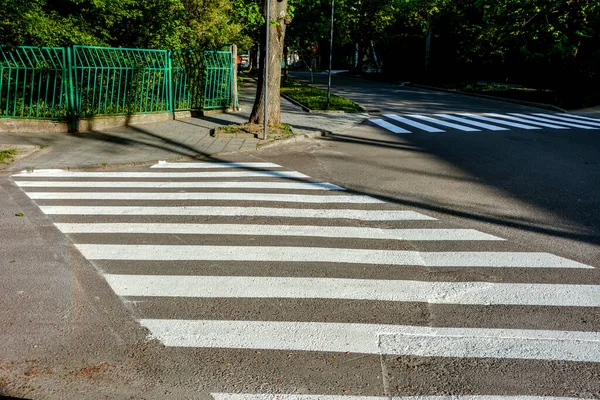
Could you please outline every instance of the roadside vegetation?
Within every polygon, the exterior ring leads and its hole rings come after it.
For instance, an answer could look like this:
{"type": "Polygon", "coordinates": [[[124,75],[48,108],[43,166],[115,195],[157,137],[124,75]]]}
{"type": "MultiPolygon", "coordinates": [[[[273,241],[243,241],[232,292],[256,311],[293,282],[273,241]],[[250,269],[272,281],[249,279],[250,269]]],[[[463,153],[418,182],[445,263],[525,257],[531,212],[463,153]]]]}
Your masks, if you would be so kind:
{"type": "Polygon", "coordinates": [[[330,103],[327,100],[327,91],[289,79],[281,85],[281,94],[289,97],[312,110],[323,110],[342,111],[350,113],[353,112],[360,112],[364,111],[359,105],[345,98],[332,94],[330,103]]]}
{"type": "MultiPolygon", "coordinates": [[[[414,82],[475,92],[554,104],[568,109],[600,104],[600,1],[550,0],[473,0],[336,0],[333,49],[333,69],[344,70],[375,79],[399,82],[414,82]],[[478,81],[518,85],[525,89],[477,86],[478,81]]],[[[81,0],[5,0],[0,8],[0,45],[67,46],[72,44],[167,49],[218,49],[229,43],[237,43],[241,55],[248,54],[246,69],[255,70],[264,19],[263,0],[127,0],[112,1],[81,0]]],[[[315,71],[329,69],[329,41],[331,18],[331,0],[270,0],[274,7],[287,7],[276,28],[281,41],[273,51],[291,63],[285,67],[315,71]]],[[[315,109],[324,109],[321,92],[295,86],[291,83],[283,89],[286,94],[296,95],[315,109]],[[309,100],[303,93],[316,97],[309,100]]],[[[352,106],[340,105],[344,110],[352,106]]]]}
{"type": "Polygon", "coordinates": [[[0,150],[0,164],[8,164],[14,161],[14,156],[16,156],[19,150],[15,149],[7,149],[5,150],[0,150]]]}

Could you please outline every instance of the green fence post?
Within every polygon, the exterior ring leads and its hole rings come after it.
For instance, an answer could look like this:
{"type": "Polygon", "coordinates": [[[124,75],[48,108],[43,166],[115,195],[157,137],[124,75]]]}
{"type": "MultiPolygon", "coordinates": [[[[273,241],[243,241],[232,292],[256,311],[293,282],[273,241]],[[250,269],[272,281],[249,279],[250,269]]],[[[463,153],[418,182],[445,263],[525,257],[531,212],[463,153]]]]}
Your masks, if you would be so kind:
{"type": "Polygon", "coordinates": [[[67,76],[68,86],[68,90],[67,94],[68,98],[67,105],[67,111],[69,126],[69,131],[77,132],[79,128],[79,117],[76,105],[78,103],[75,98],[75,92],[73,80],[73,58],[71,47],[67,47],[65,50],[67,57],[66,70],[65,72],[65,67],[63,64],[63,73],[66,78],[67,76]]]}
{"type": "Polygon", "coordinates": [[[173,50],[168,50],[170,51],[166,51],[167,63],[166,62],[167,68],[166,74],[167,78],[166,82],[167,86],[167,93],[168,111],[172,113],[172,118],[175,119],[175,109],[173,87],[174,89],[173,80],[173,69],[172,60],[173,50]]]}

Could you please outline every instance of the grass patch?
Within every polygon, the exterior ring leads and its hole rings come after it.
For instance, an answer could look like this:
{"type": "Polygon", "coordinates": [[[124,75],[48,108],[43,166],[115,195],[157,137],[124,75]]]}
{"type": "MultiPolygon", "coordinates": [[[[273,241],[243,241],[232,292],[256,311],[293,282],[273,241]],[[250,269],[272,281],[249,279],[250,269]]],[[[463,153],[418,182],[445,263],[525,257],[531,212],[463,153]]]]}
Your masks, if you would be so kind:
{"type": "Polygon", "coordinates": [[[326,110],[350,112],[360,112],[364,111],[359,105],[347,99],[332,94],[330,103],[327,102],[327,91],[288,79],[286,82],[281,85],[281,94],[286,95],[298,102],[313,110],[326,110]]]}
{"type": "MultiPolygon", "coordinates": [[[[216,131],[217,136],[220,135],[233,135],[257,137],[262,136],[264,129],[262,124],[245,123],[245,124],[221,126],[216,131]]],[[[295,135],[294,134],[289,124],[282,124],[278,125],[268,125],[268,138],[276,140],[295,135]]]]}
{"type": "Polygon", "coordinates": [[[0,151],[0,164],[7,164],[13,161],[14,156],[18,153],[17,149],[6,149],[8,150],[4,150],[0,151]]]}

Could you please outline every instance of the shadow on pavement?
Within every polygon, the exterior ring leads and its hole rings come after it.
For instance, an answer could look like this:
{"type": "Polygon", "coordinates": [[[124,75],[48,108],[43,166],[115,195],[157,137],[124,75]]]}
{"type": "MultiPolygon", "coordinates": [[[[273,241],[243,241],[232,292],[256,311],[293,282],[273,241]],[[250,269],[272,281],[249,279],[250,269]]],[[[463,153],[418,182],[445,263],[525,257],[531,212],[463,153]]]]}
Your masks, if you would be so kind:
{"type": "MultiPolygon", "coordinates": [[[[469,212],[460,207],[453,208],[439,203],[432,194],[429,201],[415,201],[393,196],[386,196],[357,192],[356,194],[369,195],[388,202],[519,229],[594,244],[600,244],[600,211],[600,138],[597,133],[581,132],[571,133],[544,131],[535,132],[512,131],[502,134],[453,132],[442,135],[418,134],[398,136],[389,134],[394,140],[387,141],[347,135],[330,135],[322,140],[404,151],[427,153],[465,172],[472,180],[454,177],[446,178],[435,171],[409,171],[433,178],[441,179],[471,181],[499,190],[518,200],[551,214],[576,227],[572,229],[540,224],[537,220],[518,217],[494,216],[494,209],[483,204],[471,204],[480,207],[480,212],[469,212]]],[[[427,198],[427,194],[421,192],[418,197],[427,198]]],[[[401,174],[404,167],[399,165],[398,169],[401,174]]]]}

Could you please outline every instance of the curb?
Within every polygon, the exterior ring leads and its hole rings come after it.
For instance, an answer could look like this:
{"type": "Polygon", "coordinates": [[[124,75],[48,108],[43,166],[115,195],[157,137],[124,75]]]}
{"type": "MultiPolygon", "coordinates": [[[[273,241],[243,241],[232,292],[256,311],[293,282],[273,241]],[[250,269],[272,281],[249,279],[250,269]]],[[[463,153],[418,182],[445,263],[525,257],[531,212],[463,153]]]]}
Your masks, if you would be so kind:
{"type": "MultiPolygon", "coordinates": [[[[220,156],[228,155],[249,153],[293,143],[307,141],[328,134],[324,131],[316,131],[312,132],[295,134],[293,137],[277,140],[263,144],[257,144],[256,149],[241,150],[222,152],[206,155],[178,157],[169,159],[157,159],[126,163],[106,163],[105,165],[91,164],[85,164],[56,167],[53,168],[68,170],[73,170],[92,171],[133,167],[142,167],[156,164],[160,161],[174,162],[195,161],[214,158],[220,156]]],[[[16,174],[27,168],[23,166],[13,166],[17,168],[9,168],[0,171],[0,176],[6,175],[8,176],[16,174]]],[[[36,169],[47,169],[45,168],[33,168],[36,169]]]]}
{"type": "Polygon", "coordinates": [[[528,106],[556,111],[563,113],[568,113],[568,111],[560,108],[556,106],[544,103],[539,103],[520,100],[514,99],[505,98],[493,96],[474,93],[465,92],[461,91],[442,88],[435,87],[426,85],[416,84],[410,84],[406,85],[408,86],[434,91],[438,91],[445,92],[473,97],[485,98],[491,100],[528,106]]]}

